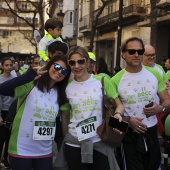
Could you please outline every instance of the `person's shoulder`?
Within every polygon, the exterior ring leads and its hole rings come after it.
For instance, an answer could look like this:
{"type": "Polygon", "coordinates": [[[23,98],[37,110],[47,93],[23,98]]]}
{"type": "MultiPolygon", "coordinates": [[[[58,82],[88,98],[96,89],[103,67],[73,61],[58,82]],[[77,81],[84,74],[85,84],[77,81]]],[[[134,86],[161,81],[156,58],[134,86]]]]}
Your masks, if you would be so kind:
{"type": "Polygon", "coordinates": [[[122,70],[115,74],[111,79],[111,81],[118,78],[122,77],[125,72],[125,69],[122,69],[122,70]]]}
{"type": "Polygon", "coordinates": [[[145,66],[144,65],[144,69],[149,72],[158,79],[161,77],[162,79],[162,77],[158,70],[155,69],[151,67],[145,66]]]}
{"type": "Polygon", "coordinates": [[[155,64],[156,66],[162,69],[164,68],[160,65],[156,63],[155,64]]]}
{"type": "Polygon", "coordinates": [[[143,66],[144,70],[148,71],[152,73],[159,73],[158,70],[155,69],[155,68],[147,66],[143,66]]]}
{"type": "Polygon", "coordinates": [[[104,73],[99,73],[98,76],[106,77],[106,78],[110,79],[110,76],[108,74],[104,73]]]}

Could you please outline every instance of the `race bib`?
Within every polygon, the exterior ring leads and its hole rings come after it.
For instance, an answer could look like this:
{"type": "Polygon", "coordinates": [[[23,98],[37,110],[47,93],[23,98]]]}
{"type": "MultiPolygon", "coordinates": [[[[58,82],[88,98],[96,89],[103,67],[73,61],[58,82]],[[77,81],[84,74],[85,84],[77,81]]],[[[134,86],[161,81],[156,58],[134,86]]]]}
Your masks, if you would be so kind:
{"type": "Polygon", "coordinates": [[[55,122],[47,121],[35,121],[34,125],[33,134],[33,140],[54,140],[55,132],[55,122]]]}
{"type": "Polygon", "coordinates": [[[96,118],[96,116],[89,118],[84,120],[84,121],[78,123],[76,127],[77,137],[78,135],[78,140],[81,141],[92,137],[97,135],[96,128],[97,130],[98,124],[96,118]]]}

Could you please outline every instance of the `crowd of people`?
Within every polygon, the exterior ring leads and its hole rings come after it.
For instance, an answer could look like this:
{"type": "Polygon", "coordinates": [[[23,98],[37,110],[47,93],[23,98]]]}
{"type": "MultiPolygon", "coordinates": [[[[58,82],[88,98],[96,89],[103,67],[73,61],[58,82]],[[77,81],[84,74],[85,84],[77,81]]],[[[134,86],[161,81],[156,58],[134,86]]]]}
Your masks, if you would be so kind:
{"type": "MultiPolygon", "coordinates": [[[[2,158],[1,163],[5,168],[12,168],[12,170],[48,170],[56,169],[71,170],[76,170],[80,169],[85,170],[125,170],[157,170],[160,168],[161,158],[160,146],[158,137],[164,133],[164,129],[160,128],[160,115],[168,116],[170,105],[170,97],[168,93],[170,75],[169,71],[170,67],[170,59],[166,60],[165,65],[167,72],[159,65],[155,63],[156,58],[155,49],[150,45],[145,45],[141,39],[133,36],[122,43],[121,50],[122,57],[126,64],[124,68],[116,74],[113,77],[108,70],[107,65],[103,57],[97,58],[94,53],[88,51],[82,47],[78,46],[74,46],[69,49],[68,45],[60,38],[62,26],[61,22],[55,19],[50,19],[44,24],[47,34],[39,41],[38,54],[31,59],[29,64],[25,61],[23,66],[25,70],[21,72],[20,64],[15,61],[11,56],[3,58],[1,62],[2,71],[0,75],[0,153],[2,158]],[[124,116],[130,117],[129,126],[122,143],[121,147],[114,148],[101,140],[96,130],[102,123],[102,112],[103,108],[102,101],[102,77],[104,77],[104,91],[107,97],[116,102],[116,109],[112,116],[121,122],[124,116]],[[17,104],[11,130],[6,128],[6,118],[12,102],[17,99],[17,104]],[[58,152],[56,160],[53,163],[53,140],[55,140],[57,146],[58,152]],[[153,104],[149,107],[145,106],[151,102],[153,104]],[[2,155],[3,146],[5,143],[4,154],[2,155]]],[[[122,133],[117,129],[112,129],[117,133],[122,133]]]]}

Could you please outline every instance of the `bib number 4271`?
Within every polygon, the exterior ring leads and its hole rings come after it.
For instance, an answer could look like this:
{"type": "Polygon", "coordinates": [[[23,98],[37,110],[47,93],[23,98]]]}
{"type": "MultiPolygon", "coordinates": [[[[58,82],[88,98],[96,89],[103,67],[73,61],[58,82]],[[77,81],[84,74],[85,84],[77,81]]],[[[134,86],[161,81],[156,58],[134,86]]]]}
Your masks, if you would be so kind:
{"type": "Polygon", "coordinates": [[[89,124],[81,127],[82,133],[83,134],[87,134],[92,132],[95,131],[95,127],[94,123],[90,124],[89,124]]]}
{"type": "Polygon", "coordinates": [[[79,142],[80,141],[81,141],[92,137],[97,135],[96,130],[98,126],[97,120],[95,116],[90,118],[89,118],[82,121],[77,124],[76,129],[77,134],[79,142]]]}

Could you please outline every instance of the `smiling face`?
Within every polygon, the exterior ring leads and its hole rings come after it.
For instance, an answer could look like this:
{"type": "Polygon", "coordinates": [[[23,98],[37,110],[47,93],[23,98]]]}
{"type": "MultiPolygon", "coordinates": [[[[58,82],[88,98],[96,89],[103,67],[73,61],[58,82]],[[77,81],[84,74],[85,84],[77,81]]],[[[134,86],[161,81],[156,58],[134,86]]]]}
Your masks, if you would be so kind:
{"type": "Polygon", "coordinates": [[[71,61],[75,61],[75,64],[74,65],[70,65],[70,67],[73,74],[74,72],[74,77],[76,81],[84,81],[89,77],[89,73],[87,72],[88,64],[87,60],[82,56],[78,53],[74,53],[76,54],[72,54],[69,59],[71,61]],[[85,62],[81,62],[82,61],[83,61],[82,59],[84,59],[84,61],[85,62]],[[79,63],[79,59],[80,61],[79,63]]]}
{"type": "MultiPolygon", "coordinates": [[[[52,64],[49,70],[49,75],[51,79],[51,87],[57,82],[61,81],[66,77],[62,74],[62,70],[56,71],[54,67],[54,64],[52,64]]],[[[59,64],[62,68],[67,69],[66,64],[61,60],[55,62],[53,63],[59,64]]]]}
{"type": "Polygon", "coordinates": [[[146,66],[153,67],[155,63],[156,58],[155,49],[153,46],[149,45],[145,45],[145,52],[143,56],[143,59],[142,64],[146,66]]]}
{"type": "Polygon", "coordinates": [[[123,59],[126,61],[126,70],[130,72],[139,72],[142,68],[141,61],[142,63],[143,54],[141,55],[140,53],[139,55],[137,51],[133,54],[130,54],[128,50],[133,50],[131,49],[135,50],[139,50],[139,51],[143,50],[142,45],[139,41],[135,40],[133,41],[129,41],[126,47],[125,53],[124,51],[122,54],[123,59]]]}

